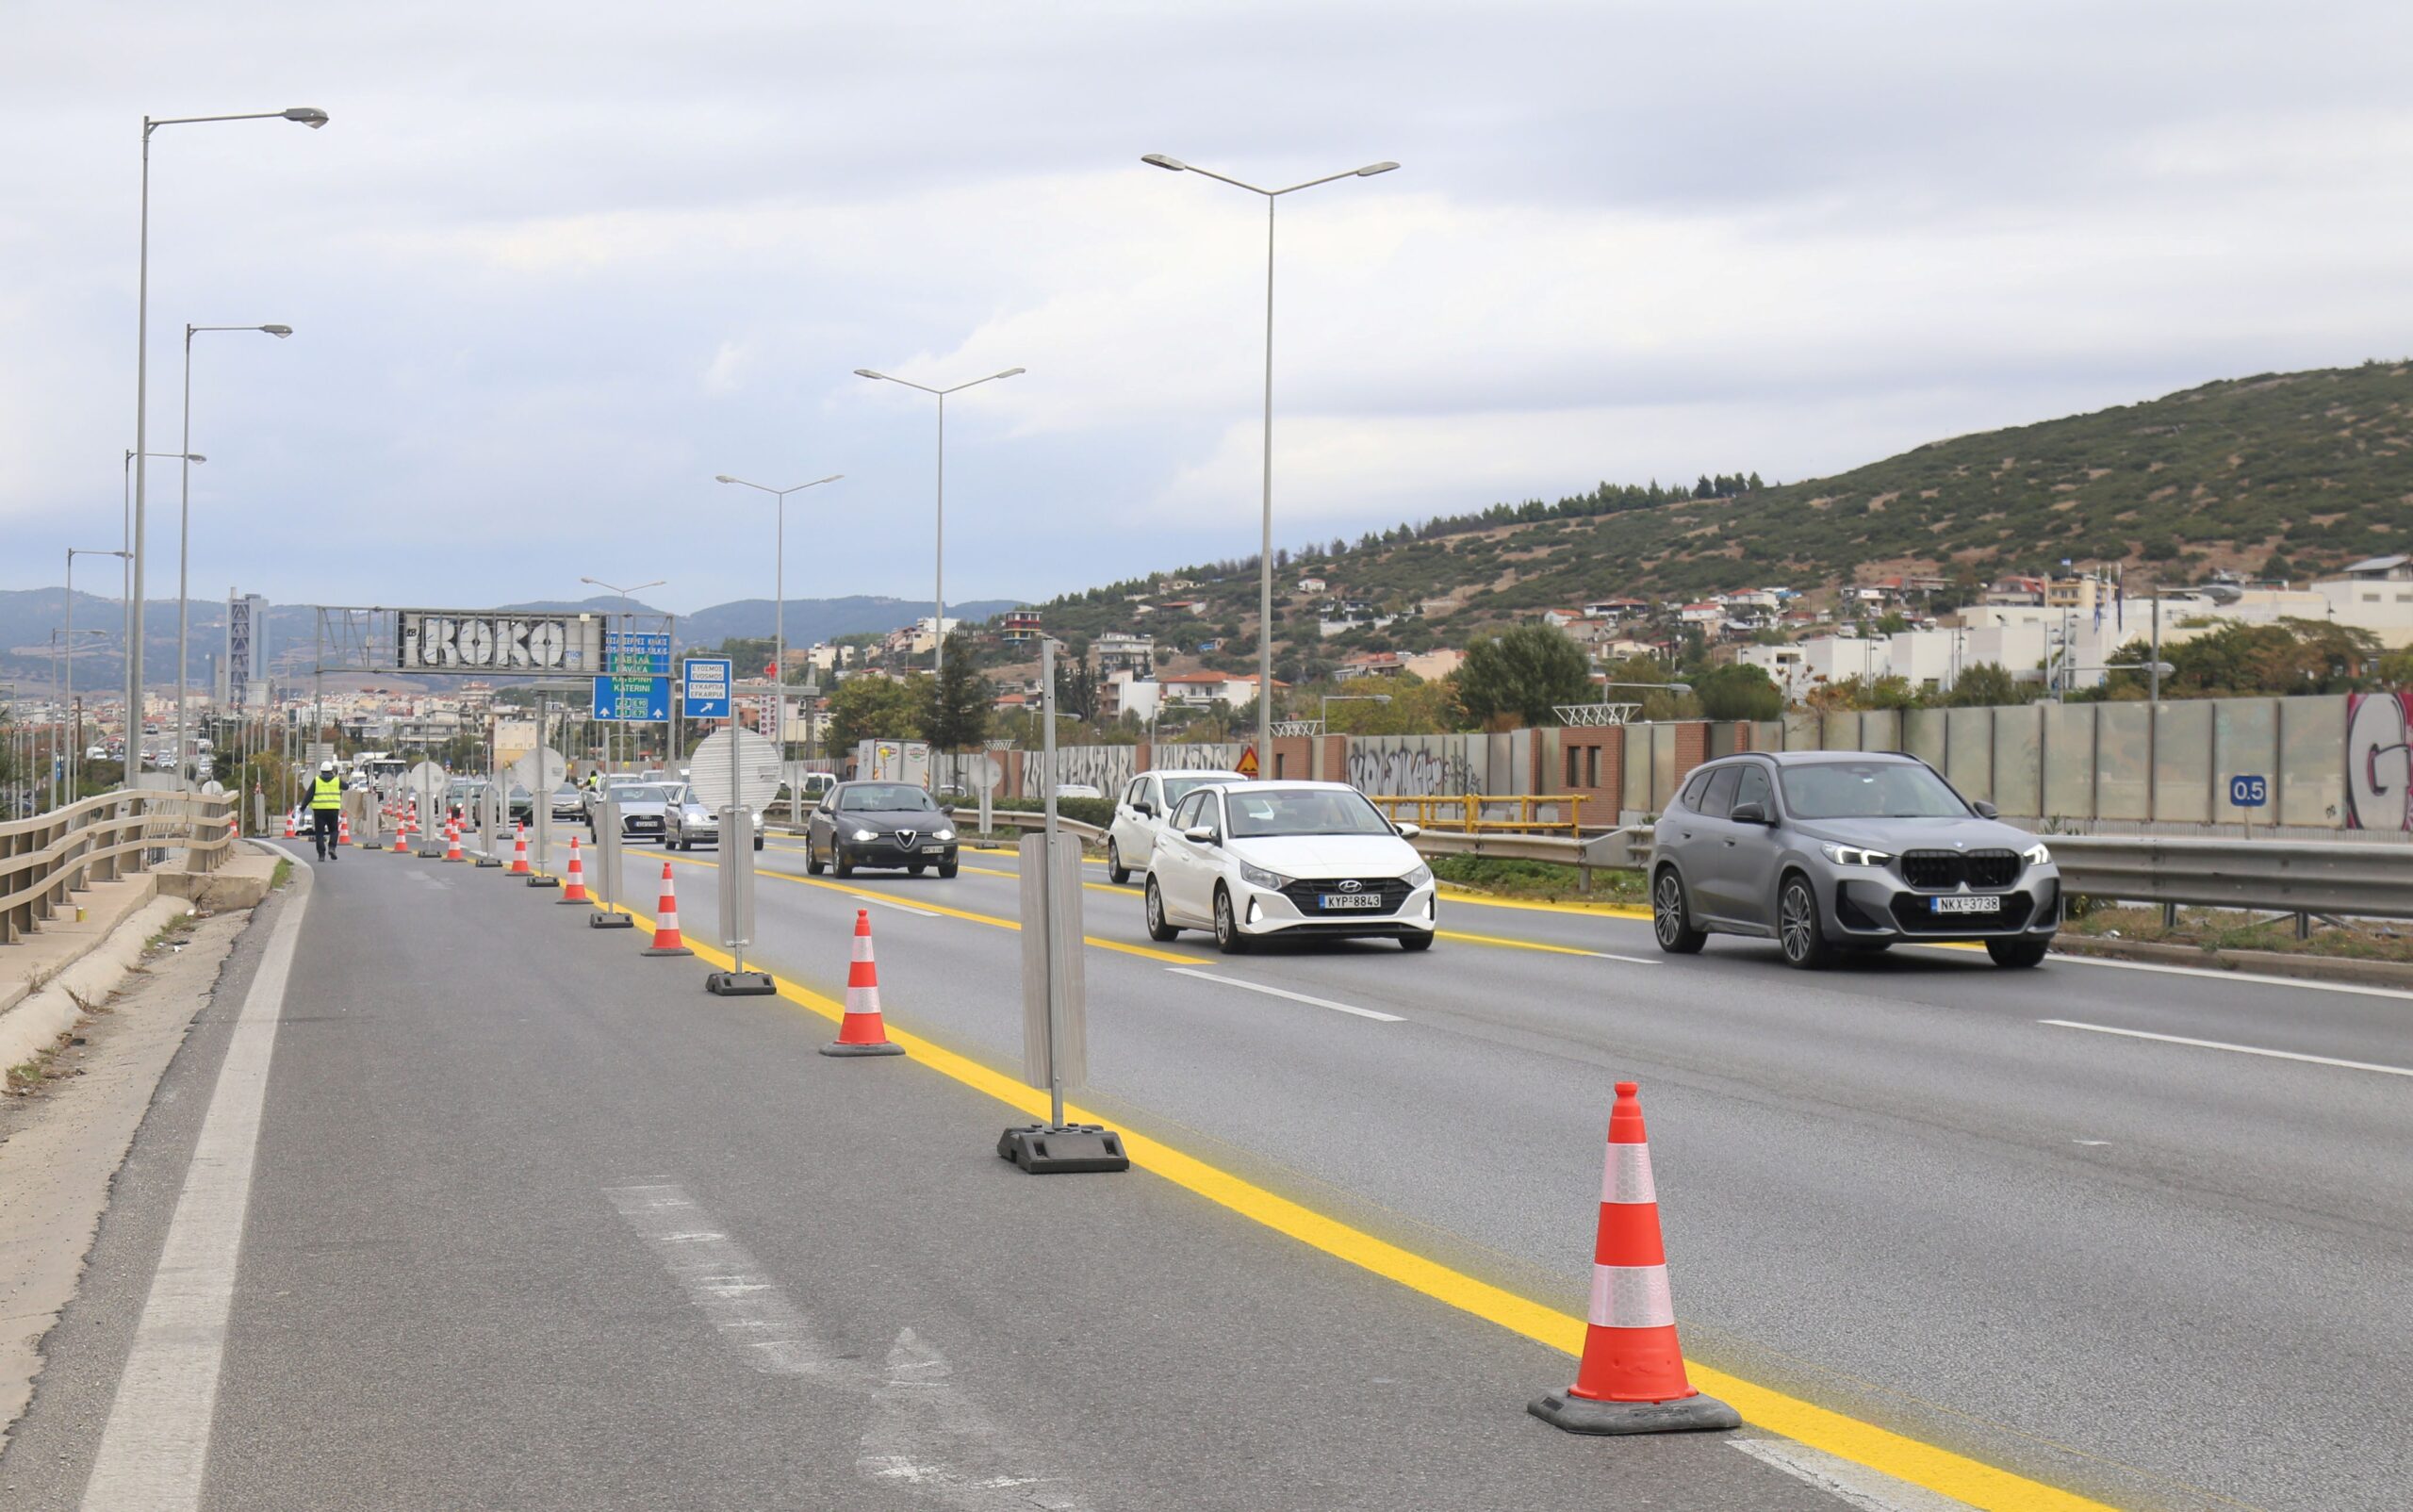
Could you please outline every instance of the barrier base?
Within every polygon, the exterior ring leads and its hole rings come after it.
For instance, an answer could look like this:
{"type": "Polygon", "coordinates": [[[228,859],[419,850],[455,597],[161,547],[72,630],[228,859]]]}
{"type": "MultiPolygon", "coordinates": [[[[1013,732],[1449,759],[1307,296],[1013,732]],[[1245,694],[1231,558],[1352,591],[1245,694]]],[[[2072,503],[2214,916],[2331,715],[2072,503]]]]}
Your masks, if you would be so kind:
{"type": "Polygon", "coordinates": [[[694,955],[693,949],[681,945],[670,947],[651,946],[643,952],[646,956],[656,957],[684,957],[694,955]]]}
{"type": "Polygon", "coordinates": [[[711,972],[705,979],[705,990],[710,994],[720,995],[774,995],[777,990],[768,973],[756,971],[711,972]]]}
{"type": "Polygon", "coordinates": [[[413,854],[419,859],[442,860],[445,854],[444,846],[431,846],[417,849],[413,854]]]}
{"type": "Polygon", "coordinates": [[[501,868],[505,864],[500,857],[484,856],[476,860],[475,866],[479,868],[501,868]]]}
{"type": "Polygon", "coordinates": [[[547,876],[532,876],[527,879],[526,885],[532,888],[543,888],[559,889],[562,884],[560,879],[547,876]]]}
{"type": "Polygon", "coordinates": [[[843,1058],[898,1056],[905,1054],[903,1046],[884,1041],[879,1043],[864,1044],[833,1043],[820,1046],[819,1053],[825,1056],[843,1058]]]}
{"type": "Polygon", "coordinates": [[[1622,1435],[1736,1429],[1742,1425],[1739,1414],[1727,1404],[1702,1394],[1668,1402],[1615,1402],[1584,1398],[1563,1391],[1550,1393],[1529,1404],[1528,1413],[1567,1432],[1592,1435],[1622,1435]]]}
{"type": "Polygon", "coordinates": [[[1038,1125],[1007,1128],[997,1143],[997,1154],[1030,1174],[1059,1174],[1126,1171],[1131,1163],[1117,1133],[1096,1125],[1051,1126],[1038,1125]]]}
{"type": "Polygon", "coordinates": [[[633,921],[628,914],[605,911],[599,908],[588,919],[588,927],[598,929],[623,929],[633,928],[633,921]]]}

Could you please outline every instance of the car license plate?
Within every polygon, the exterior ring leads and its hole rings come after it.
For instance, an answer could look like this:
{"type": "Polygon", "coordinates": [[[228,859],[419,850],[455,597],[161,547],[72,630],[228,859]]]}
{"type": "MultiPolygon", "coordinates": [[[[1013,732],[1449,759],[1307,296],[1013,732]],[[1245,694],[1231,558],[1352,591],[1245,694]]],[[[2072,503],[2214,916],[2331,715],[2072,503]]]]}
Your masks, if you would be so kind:
{"type": "Polygon", "coordinates": [[[2000,911],[2003,902],[1999,896],[1977,895],[1937,896],[1931,899],[1931,911],[1936,913],[1993,913],[2000,911]]]}
{"type": "Polygon", "coordinates": [[[1368,909],[1379,909],[1384,904],[1380,894],[1327,894],[1320,896],[1321,907],[1326,910],[1368,909]]]}

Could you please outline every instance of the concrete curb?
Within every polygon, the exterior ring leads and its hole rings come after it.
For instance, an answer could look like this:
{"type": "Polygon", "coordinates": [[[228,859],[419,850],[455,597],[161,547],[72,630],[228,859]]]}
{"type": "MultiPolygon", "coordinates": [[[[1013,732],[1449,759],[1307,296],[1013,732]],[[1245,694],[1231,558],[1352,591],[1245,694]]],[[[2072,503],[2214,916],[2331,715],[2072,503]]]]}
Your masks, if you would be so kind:
{"type": "Polygon", "coordinates": [[[83,1011],[75,998],[90,1004],[105,1000],[118,986],[140,958],[148,939],[170,920],[184,915],[192,906],[182,897],[155,896],[123,918],[117,926],[56,973],[44,985],[0,1017],[0,1068],[21,1064],[53,1044],[58,1034],[73,1027],[83,1011]]]}
{"type": "Polygon", "coordinates": [[[2413,991],[2413,964],[2264,951],[2222,951],[2189,945],[2078,935],[2064,932],[2056,936],[2051,948],[2058,954],[2139,961],[2413,991]]]}

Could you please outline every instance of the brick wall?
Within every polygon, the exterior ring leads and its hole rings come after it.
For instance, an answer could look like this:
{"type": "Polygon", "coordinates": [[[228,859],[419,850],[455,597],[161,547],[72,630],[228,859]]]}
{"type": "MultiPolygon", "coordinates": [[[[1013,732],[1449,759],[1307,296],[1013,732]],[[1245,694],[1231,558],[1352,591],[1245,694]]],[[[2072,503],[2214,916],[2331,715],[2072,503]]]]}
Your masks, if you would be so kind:
{"type": "Polygon", "coordinates": [[[1705,722],[1695,721],[1678,724],[1675,729],[1674,779],[1679,787],[1688,773],[1707,760],[1709,753],[1709,725],[1705,722]]]}
{"type": "Polygon", "coordinates": [[[1626,731],[1621,728],[1569,728],[1556,731],[1557,749],[1537,791],[1570,793],[1585,799],[1581,813],[1585,823],[1614,823],[1622,793],[1626,731]]]}

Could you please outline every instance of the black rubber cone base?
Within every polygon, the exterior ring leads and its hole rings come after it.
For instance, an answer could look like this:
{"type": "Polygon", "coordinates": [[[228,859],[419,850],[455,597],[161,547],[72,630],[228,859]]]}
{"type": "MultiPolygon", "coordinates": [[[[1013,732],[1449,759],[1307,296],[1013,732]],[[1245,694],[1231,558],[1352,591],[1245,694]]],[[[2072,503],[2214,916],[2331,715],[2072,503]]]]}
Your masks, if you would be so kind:
{"type": "Polygon", "coordinates": [[[565,897],[556,901],[559,906],[571,906],[595,907],[592,896],[574,898],[565,897]]]}
{"type": "Polygon", "coordinates": [[[901,1056],[906,1052],[901,1045],[884,1041],[875,1044],[853,1044],[834,1042],[818,1048],[821,1055],[837,1058],[848,1058],[901,1056]]]}
{"type": "Polygon", "coordinates": [[[681,945],[671,947],[649,946],[642,953],[649,957],[686,957],[695,954],[690,948],[681,945]]]}
{"type": "Polygon", "coordinates": [[[775,995],[776,989],[770,975],[757,971],[711,972],[704,980],[707,993],[718,995],[775,995]]]}
{"type": "Polygon", "coordinates": [[[1573,1396],[1570,1391],[1551,1392],[1528,1405],[1530,1414],[1567,1432],[1592,1435],[1621,1435],[1728,1430],[1741,1427],[1740,1414],[1725,1403],[1702,1394],[1661,1403],[1611,1402],[1573,1396]]]}
{"type": "Polygon", "coordinates": [[[1038,1125],[1007,1128],[999,1139],[996,1153],[1030,1174],[1059,1174],[1126,1171],[1131,1163],[1117,1133],[1096,1125],[1051,1126],[1038,1125]]]}
{"type": "Polygon", "coordinates": [[[627,914],[599,909],[587,919],[588,927],[596,929],[623,929],[633,928],[633,920],[627,914]]]}
{"type": "Polygon", "coordinates": [[[503,866],[504,863],[500,857],[490,856],[484,856],[477,859],[474,865],[479,868],[500,868],[503,866]]]}
{"type": "Polygon", "coordinates": [[[442,860],[446,851],[440,845],[419,848],[414,853],[418,859],[442,860]]]}
{"type": "Polygon", "coordinates": [[[531,888],[559,888],[562,884],[558,878],[544,876],[531,876],[527,880],[526,885],[531,888]]]}

